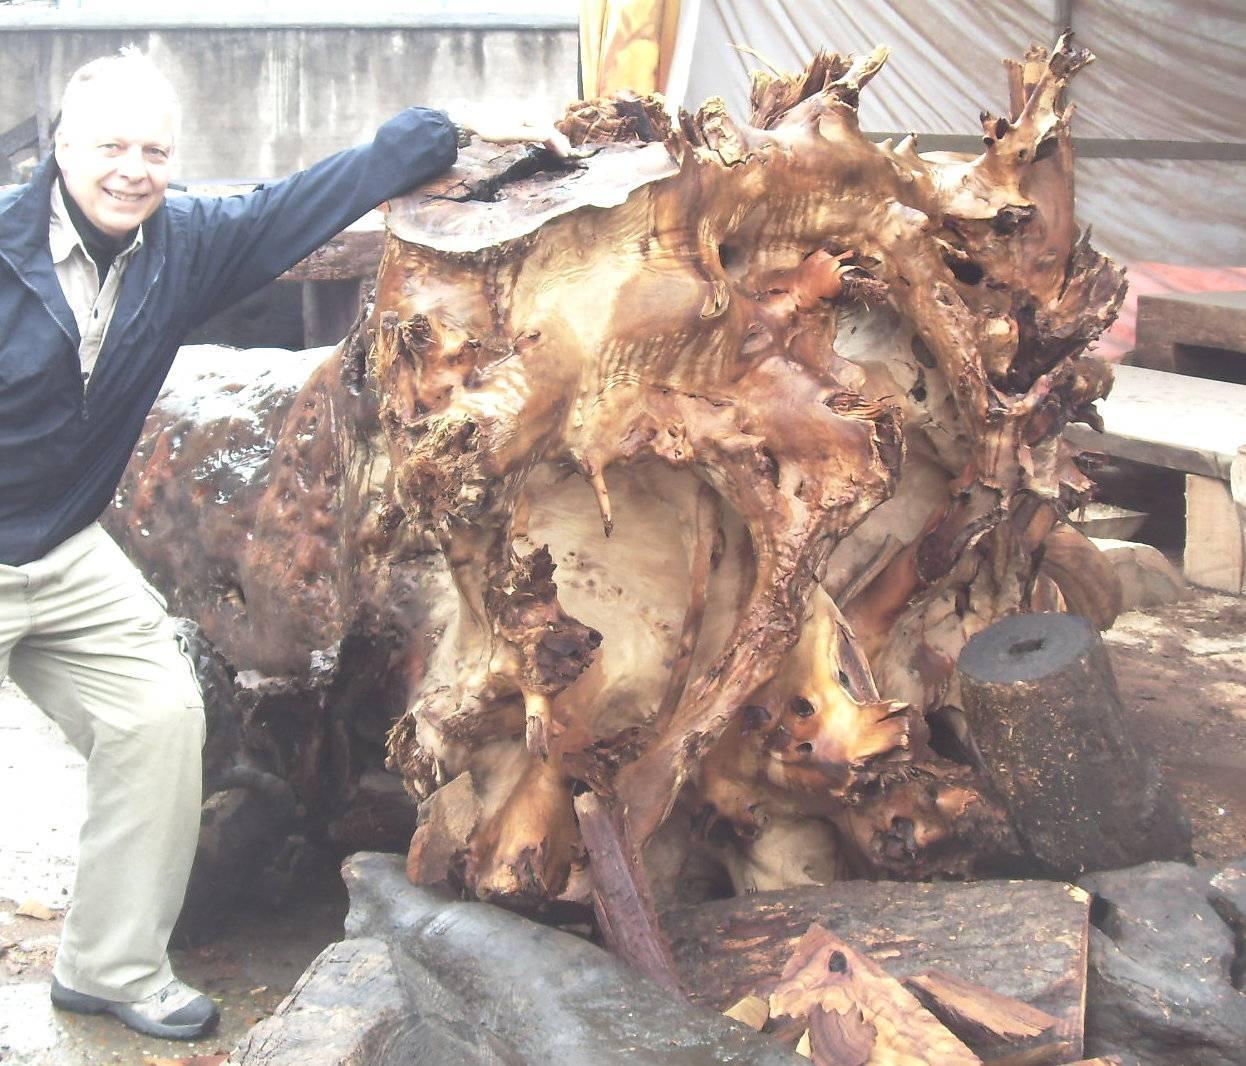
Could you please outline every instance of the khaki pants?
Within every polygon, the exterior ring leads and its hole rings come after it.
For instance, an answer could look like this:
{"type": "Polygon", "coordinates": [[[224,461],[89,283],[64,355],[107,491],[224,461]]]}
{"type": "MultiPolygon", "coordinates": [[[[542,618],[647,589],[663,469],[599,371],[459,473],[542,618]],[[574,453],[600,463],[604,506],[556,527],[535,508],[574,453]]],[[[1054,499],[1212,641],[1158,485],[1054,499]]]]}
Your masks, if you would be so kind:
{"type": "Polygon", "coordinates": [[[37,561],[18,567],[0,566],[0,679],[7,674],[62,730],[87,761],[87,812],[81,834],[77,879],[54,971],[59,982],[79,992],[130,1002],[160,989],[172,978],[166,946],[183,901],[199,830],[204,719],[202,699],[188,659],[183,655],[162,601],[99,525],[93,524],[37,561]]]}

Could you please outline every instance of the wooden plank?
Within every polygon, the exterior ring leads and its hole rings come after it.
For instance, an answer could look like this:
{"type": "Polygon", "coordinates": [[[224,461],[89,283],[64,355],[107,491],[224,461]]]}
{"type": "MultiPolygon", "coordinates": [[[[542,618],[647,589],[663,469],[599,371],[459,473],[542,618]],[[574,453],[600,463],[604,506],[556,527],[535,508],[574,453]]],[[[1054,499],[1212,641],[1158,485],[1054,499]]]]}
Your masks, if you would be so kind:
{"type": "Polygon", "coordinates": [[[24,149],[38,147],[39,137],[38,124],[36,116],[32,115],[0,134],[0,156],[8,157],[24,149]]]}
{"type": "MultiPolygon", "coordinates": [[[[375,279],[385,240],[385,215],[379,210],[373,210],[346,228],[280,276],[278,280],[306,282],[365,280],[371,284],[375,279]]],[[[249,192],[258,187],[251,183],[192,184],[184,189],[170,189],[169,196],[226,196],[249,192]]]]}
{"type": "Polygon", "coordinates": [[[1056,882],[909,883],[842,881],[830,885],[759,893],[669,910],[662,915],[680,977],[692,1000],[722,1011],[749,994],[769,994],[803,933],[816,921],[851,943],[896,978],[937,968],[1024,1002],[1058,1018],[1059,1037],[1072,1045],[1070,1056],[1082,1054],[1089,905],[1087,892],[1056,882]]]}
{"type": "Polygon", "coordinates": [[[1246,291],[1226,292],[1143,295],[1138,300],[1135,350],[1130,360],[1134,365],[1157,370],[1182,372],[1182,347],[1209,347],[1240,354],[1246,362],[1246,291]]]}
{"type": "Polygon", "coordinates": [[[1180,471],[1228,480],[1231,465],[1246,437],[1246,385],[1185,376],[1131,366],[1114,367],[1115,381],[1111,394],[1097,405],[1106,427],[1102,435],[1082,424],[1067,426],[1064,436],[1074,447],[1180,471]]]}
{"type": "Polygon", "coordinates": [[[661,927],[644,870],[621,822],[592,792],[576,797],[574,804],[583,840],[590,859],[594,905],[603,938],[610,949],[623,960],[681,998],[683,994],[675,965],[661,927]]]}
{"type": "Polygon", "coordinates": [[[1228,482],[1191,474],[1186,476],[1186,534],[1183,562],[1184,577],[1191,583],[1204,587],[1237,594],[1246,593],[1246,526],[1243,522],[1242,509],[1236,505],[1228,482]]]}
{"type": "Polygon", "coordinates": [[[375,279],[385,240],[384,218],[379,211],[373,211],[331,239],[281,276],[280,280],[293,281],[345,281],[365,278],[370,284],[375,279]]]}

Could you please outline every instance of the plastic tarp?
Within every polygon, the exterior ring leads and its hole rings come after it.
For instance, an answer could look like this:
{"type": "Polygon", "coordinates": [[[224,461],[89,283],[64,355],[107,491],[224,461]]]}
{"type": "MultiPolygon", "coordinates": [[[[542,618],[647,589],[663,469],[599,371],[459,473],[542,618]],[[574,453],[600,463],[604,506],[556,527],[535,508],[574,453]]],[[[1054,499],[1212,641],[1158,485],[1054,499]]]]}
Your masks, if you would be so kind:
{"type": "MultiPolygon", "coordinates": [[[[1098,58],[1072,81],[1079,221],[1093,227],[1095,245],[1124,264],[1170,264],[1183,267],[1228,268],[1246,266],[1246,3],[1241,0],[909,0],[886,4],[829,0],[815,5],[797,0],[685,0],[670,96],[692,110],[711,95],[723,96],[732,114],[748,116],[749,72],[768,63],[784,71],[801,70],[817,49],[860,53],[883,43],[893,50],[888,64],[862,94],[862,129],[880,134],[915,132],[930,135],[980,135],[979,110],[1006,114],[1009,94],[1001,59],[1020,58],[1032,43],[1050,47],[1063,26],[1071,23],[1078,41],[1098,58]]],[[[1242,287],[1240,271],[1208,271],[1209,287],[1242,287]]],[[[1149,270],[1148,287],[1164,292],[1164,271],[1149,270]]],[[[1199,283],[1182,272],[1183,288],[1199,283]]]]}

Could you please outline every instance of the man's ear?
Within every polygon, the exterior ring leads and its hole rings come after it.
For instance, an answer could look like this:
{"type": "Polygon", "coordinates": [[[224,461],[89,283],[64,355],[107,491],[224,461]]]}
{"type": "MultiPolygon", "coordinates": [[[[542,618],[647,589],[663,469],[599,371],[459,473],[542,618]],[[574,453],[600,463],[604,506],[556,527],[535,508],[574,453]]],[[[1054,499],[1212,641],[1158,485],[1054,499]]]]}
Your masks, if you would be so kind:
{"type": "Polygon", "coordinates": [[[65,135],[63,125],[58,122],[53,133],[53,154],[59,167],[63,170],[64,160],[65,154],[68,149],[68,141],[65,135]]]}

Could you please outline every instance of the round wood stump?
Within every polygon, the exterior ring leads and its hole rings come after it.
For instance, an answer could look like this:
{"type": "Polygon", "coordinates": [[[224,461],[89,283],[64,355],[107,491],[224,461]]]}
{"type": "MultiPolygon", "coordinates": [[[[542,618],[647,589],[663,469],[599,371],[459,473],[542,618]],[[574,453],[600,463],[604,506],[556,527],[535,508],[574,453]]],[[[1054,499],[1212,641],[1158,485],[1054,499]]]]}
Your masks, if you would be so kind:
{"type": "Polygon", "coordinates": [[[1189,860],[1189,826],[1149,757],[1139,751],[1130,736],[1111,666],[1099,635],[1085,618],[1056,613],[1010,615],[976,636],[963,648],[958,665],[964,709],[988,774],[1006,802],[1018,832],[1043,872],[1070,878],[1087,869],[1117,868],[1155,859],[1189,860]]]}

